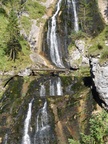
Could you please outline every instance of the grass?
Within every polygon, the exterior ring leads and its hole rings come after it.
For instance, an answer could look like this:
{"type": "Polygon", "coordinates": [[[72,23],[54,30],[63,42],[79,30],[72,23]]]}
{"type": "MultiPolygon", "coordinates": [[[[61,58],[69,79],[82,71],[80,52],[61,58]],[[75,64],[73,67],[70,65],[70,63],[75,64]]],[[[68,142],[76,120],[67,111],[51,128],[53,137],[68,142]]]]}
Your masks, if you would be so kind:
{"type": "Polygon", "coordinates": [[[29,14],[30,18],[33,19],[41,18],[45,13],[46,8],[40,4],[38,3],[40,2],[32,1],[28,0],[25,4],[25,9],[29,14]]]}
{"type": "Polygon", "coordinates": [[[108,26],[106,26],[104,30],[96,37],[93,39],[92,38],[90,43],[93,45],[89,48],[88,53],[88,54],[92,56],[96,56],[100,55],[100,63],[103,63],[107,61],[108,59],[108,46],[105,45],[105,40],[107,40],[108,38],[108,26]]]}
{"type": "Polygon", "coordinates": [[[31,22],[29,17],[23,16],[21,18],[21,27],[25,29],[23,30],[25,30],[27,35],[29,34],[31,27],[31,22]]]}

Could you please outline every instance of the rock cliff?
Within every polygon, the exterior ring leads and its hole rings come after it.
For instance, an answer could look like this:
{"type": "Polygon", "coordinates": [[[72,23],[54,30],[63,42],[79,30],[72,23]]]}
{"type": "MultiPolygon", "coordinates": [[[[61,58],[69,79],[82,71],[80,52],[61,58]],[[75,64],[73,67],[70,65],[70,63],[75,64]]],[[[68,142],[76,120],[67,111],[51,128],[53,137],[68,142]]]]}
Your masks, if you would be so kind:
{"type": "MultiPolygon", "coordinates": [[[[104,64],[105,65],[100,65],[99,63],[99,59],[95,58],[90,58],[91,73],[94,84],[94,88],[95,86],[97,93],[98,91],[99,97],[102,101],[101,100],[102,104],[102,108],[103,106],[107,111],[108,109],[108,63],[104,64]]],[[[98,95],[95,95],[95,97],[98,97],[98,95]]]]}

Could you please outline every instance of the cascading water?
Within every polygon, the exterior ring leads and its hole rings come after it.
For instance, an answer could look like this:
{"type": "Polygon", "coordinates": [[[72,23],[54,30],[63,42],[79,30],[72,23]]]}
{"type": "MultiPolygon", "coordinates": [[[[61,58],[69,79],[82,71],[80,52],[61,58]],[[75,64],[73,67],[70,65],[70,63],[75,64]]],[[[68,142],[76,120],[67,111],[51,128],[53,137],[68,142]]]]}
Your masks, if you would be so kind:
{"type": "Polygon", "coordinates": [[[79,31],[78,18],[76,8],[76,4],[75,0],[72,0],[73,7],[74,15],[74,28],[75,32],[78,32],[79,31]]]}
{"type": "Polygon", "coordinates": [[[48,23],[48,28],[47,37],[47,43],[49,47],[50,51],[50,56],[52,61],[57,67],[64,68],[64,67],[61,56],[60,55],[60,49],[58,45],[57,37],[56,30],[57,30],[56,17],[58,15],[60,8],[60,7],[62,0],[59,0],[57,4],[57,9],[53,16],[52,15],[51,21],[51,26],[49,26],[50,23],[48,23]]]}
{"type": "Polygon", "coordinates": [[[44,85],[41,85],[40,90],[40,97],[45,97],[46,93],[46,90],[44,85]]]}
{"type": "Polygon", "coordinates": [[[57,77],[57,78],[50,80],[50,96],[56,96],[57,95],[58,96],[63,95],[62,86],[61,85],[61,81],[60,77],[57,77]]]}
{"type": "Polygon", "coordinates": [[[50,128],[48,115],[47,110],[47,101],[45,101],[44,106],[38,111],[36,121],[36,131],[34,137],[34,144],[50,144],[50,128]]]}
{"type": "Polygon", "coordinates": [[[30,137],[28,133],[29,133],[29,127],[32,113],[32,104],[34,99],[33,98],[29,104],[27,115],[27,116],[24,123],[24,133],[22,141],[22,144],[31,144],[31,142],[30,137]]]}

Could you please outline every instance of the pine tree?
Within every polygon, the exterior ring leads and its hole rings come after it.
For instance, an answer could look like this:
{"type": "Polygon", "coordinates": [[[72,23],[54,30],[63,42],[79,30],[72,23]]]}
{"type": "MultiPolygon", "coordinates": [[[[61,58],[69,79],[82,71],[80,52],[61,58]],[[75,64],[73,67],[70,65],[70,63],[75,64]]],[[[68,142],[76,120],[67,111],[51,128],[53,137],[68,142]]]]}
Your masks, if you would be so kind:
{"type": "Polygon", "coordinates": [[[78,13],[79,17],[79,22],[81,26],[81,29],[85,32],[87,32],[90,27],[91,27],[93,18],[91,15],[91,6],[90,8],[91,3],[89,2],[86,1],[88,0],[81,0],[79,3],[79,7],[80,5],[79,10],[79,15],[78,13]]]}
{"type": "Polygon", "coordinates": [[[10,56],[9,57],[15,61],[15,60],[17,57],[18,52],[21,51],[21,46],[19,41],[20,37],[19,27],[18,26],[18,22],[17,15],[13,9],[12,9],[9,15],[9,22],[7,27],[7,31],[9,35],[9,39],[7,43],[7,49],[5,51],[6,54],[10,56]]]}

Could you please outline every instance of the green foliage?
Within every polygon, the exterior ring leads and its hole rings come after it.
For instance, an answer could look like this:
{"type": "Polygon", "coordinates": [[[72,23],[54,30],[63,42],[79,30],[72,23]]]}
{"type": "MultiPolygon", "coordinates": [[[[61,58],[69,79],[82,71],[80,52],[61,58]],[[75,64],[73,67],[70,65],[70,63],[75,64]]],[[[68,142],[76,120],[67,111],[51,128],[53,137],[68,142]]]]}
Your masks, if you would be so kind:
{"type": "Polygon", "coordinates": [[[84,135],[83,133],[81,142],[84,144],[89,143],[87,144],[91,143],[89,144],[93,143],[91,144],[104,144],[104,136],[106,136],[108,131],[108,115],[106,111],[103,111],[103,112],[97,115],[94,115],[90,120],[90,135],[88,136],[89,135],[84,135]]]}
{"type": "Polygon", "coordinates": [[[76,141],[72,139],[68,139],[69,144],[80,144],[79,141],[76,141]]]}
{"type": "Polygon", "coordinates": [[[79,15],[79,19],[81,27],[82,30],[86,32],[87,32],[88,27],[88,23],[90,23],[92,19],[91,15],[90,17],[91,10],[89,9],[90,5],[90,4],[89,2],[88,4],[86,0],[81,0],[80,3],[79,15]]]}
{"type": "Polygon", "coordinates": [[[28,35],[29,34],[31,27],[31,22],[29,17],[23,16],[22,16],[20,20],[21,20],[22,29],[23,27],[28,35]]]}
{"type": "MultiPolygon", "coordinates": [[[[102,112],[96,115],[93,115],[89,122],[90,124],[90,134],[88,135],[81,133],[81,135],[80,144],[104,144],[104,137],[106,137],[108,132],[108,113],[106,111],[102,111],[102,112]]],[[[71,140],[69,140],[70,144],[75,144],[71,142],[71,140]]],[[[74,142],[74,140],[72,141],[74,142]]],[[[79,141],[75,141],[77,142],[79,141]]],[[[75,143],[76,144],[78,143],[75,143]]]]}
{"type": "Polygon", "coordinates": [[[108,60],[108,46],[105,45],[105,40],[107,40],[108,34],[108,26],[106,26],[104,30],[96,37],[91,40],[90,44],[92,44],[88,51],[88,54],[94,56],[100,55],[100,63],[103,63],[108,60]]]}

